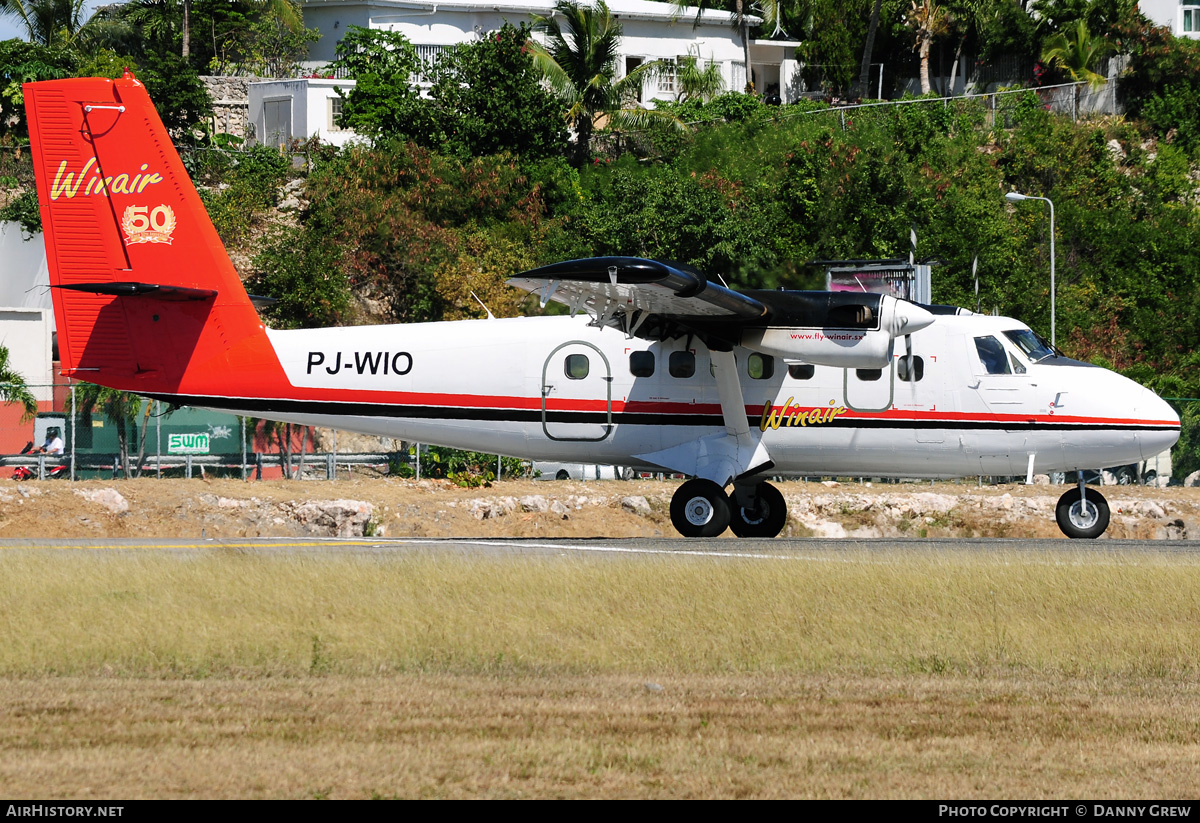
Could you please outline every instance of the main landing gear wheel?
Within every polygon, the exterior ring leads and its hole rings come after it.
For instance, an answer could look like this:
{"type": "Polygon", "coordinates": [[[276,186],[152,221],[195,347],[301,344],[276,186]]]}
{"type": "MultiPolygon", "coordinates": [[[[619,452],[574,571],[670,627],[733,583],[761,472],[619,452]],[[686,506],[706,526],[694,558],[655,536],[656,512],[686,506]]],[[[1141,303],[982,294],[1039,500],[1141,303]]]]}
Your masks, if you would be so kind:
{"type": "Polygon", "coordinates": [[[731,509],[729,500],[722,487],[709,480],[697,478],[685,482],[676,491],[672,498],[670,509],[672,524],[683,537],[714,537],[720,535],[729,525],[731,509]]]}
{"type": "Polygon", "coordinates": [[[1081,491],[1077,488],[1068,491],[1061,496],[1056,506],[1056,518],[1061,531],[1071,538],[1093,539],[1102,534],[1107,528],[1110,518],[1110,510],[1105,498],[1097,491],[1089,489],[1081,500],[1081,491]]]}
{"type": "Polygon", "coordinates": [[[776,487],[764,482],[757,485],[754,492],[755,498],[755,506],[752,510],[738,505],[735,497],[731,499],[731,511],[730,528],[738,538],[758,537],[763,538],[774,538],[782,531],[786,523],[787,515],[786,503],[782,494],[776,487]]]}

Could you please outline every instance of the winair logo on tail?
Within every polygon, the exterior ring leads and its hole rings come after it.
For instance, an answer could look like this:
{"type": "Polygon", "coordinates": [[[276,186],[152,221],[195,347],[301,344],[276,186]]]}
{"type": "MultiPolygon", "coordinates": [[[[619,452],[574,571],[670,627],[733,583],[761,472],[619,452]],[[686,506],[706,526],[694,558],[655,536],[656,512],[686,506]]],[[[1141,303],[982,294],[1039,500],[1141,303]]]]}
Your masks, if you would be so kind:
{"type": "Polygon", "coordinates": [[[792,405],[794,398],[790,397],[781,410],[770,403],[765,405],[760,425],[760,430],[765,432],[768,428],[777,429],[781,426],[785,427],[815,425],[828,423],[847,412],[845,406],[835,406],[834,401],[830,401],[828,408],[804,408],[792,405]]]}
{"type": "Polygon", "coordinates": [[[110,193],[135,194],[143,192],[147,187],[163,182],[164,178],[159,174],[154,172],[148,173],[148,164],[141,164],[139,172],[132,175],[125,173],[102,177],[95,158],[90,158],[78,172],[69,171],[69,161],[63,160],[60,164],[50,187],[50,198],[53,202],[61,197],[69,199],[79,196],[100,195],[108,196],[110,193]]]}

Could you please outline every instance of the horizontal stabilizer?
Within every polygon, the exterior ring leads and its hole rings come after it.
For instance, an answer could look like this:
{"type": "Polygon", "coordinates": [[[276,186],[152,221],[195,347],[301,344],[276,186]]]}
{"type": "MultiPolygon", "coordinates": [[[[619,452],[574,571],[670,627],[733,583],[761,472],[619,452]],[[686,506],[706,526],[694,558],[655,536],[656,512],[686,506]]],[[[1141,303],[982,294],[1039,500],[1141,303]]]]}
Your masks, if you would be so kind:
{"type": "Polygon", "coordinates": [[[216,298],[217,290],[132,282],[100,282],[92,283],[60,284],[53,287],[57,288],[96,294],[120,296],[139,296],[150,297],[162,300],[180,301],[203,300],[216,298]]]}

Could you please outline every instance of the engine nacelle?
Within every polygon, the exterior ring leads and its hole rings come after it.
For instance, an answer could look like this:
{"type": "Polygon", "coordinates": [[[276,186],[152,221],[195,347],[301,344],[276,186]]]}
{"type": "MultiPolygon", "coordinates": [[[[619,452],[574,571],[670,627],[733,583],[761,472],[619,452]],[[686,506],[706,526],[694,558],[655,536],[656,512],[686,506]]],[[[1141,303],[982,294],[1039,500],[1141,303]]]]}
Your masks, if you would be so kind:
{"type": "Polygon", "coordinates": [[[770,304],[772,325],[760,328],[748,328],[743,331],[741,343],[744,347],[792,361],[843,368],[885,368],[891,363],[894,339],[924,328],[934,321],[934,315],[916,304],[885,295],[857,293],[824,293],[825,306],[814,305],[814,294],[777,292],[754,294],[770,304]]]}

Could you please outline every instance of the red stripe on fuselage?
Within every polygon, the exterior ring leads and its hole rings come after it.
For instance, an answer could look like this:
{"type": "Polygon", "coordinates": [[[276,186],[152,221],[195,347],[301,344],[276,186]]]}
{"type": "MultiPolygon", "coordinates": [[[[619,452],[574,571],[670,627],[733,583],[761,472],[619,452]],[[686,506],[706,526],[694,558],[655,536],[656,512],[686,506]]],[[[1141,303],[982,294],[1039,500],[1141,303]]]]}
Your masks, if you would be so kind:
{"type": "MultiPolygon", "coordinates": [[[[336,389],[312,389],[297,391],[293,389],[282,396],[252,398],[323,402],[357,402],[398,407],[408,406],[434,406],[461,409],[492,409],[520,411],[541,411],[543,398],[497,395],[478,395],[432,392],[394,392],[336,389]]],[[[1131,426],[1180,427],[1176,421],[1128,418],[1109,418],[1075,415],[1043,415],[889,409],[878,413],[847,410],[837,420],[892,420],[899,422],[991,423],[1131,426]]],[[[714,403],[689,403],[664,401],[612,400],[612,413],[658,414],[667,417],[721,415],[721,406],[714,403]]],[[[604,412],[610,407],[605,399],[546,399],[546,411],[567,412],[604,412]]],[[[828,410],[828,406],[803,407],[791,405],[788,412],[799,414],[813,410],[828,410]]],[[[764,405],[746,406],[747,417],[762,417],[764,405]]],[[[784,423],[779,428],[801,428],[784,423]]],[[[397,417],[403,417],[401,409],[397,408],[397,417]]]]}

